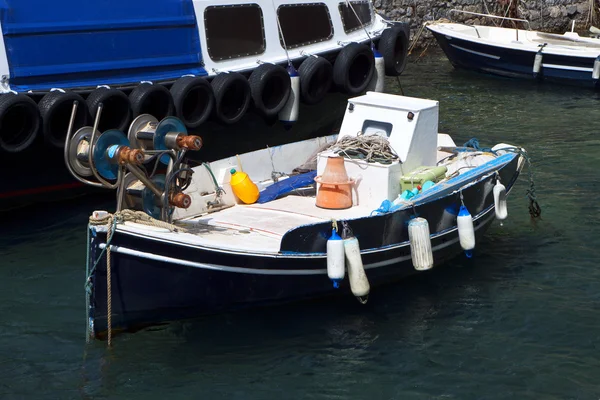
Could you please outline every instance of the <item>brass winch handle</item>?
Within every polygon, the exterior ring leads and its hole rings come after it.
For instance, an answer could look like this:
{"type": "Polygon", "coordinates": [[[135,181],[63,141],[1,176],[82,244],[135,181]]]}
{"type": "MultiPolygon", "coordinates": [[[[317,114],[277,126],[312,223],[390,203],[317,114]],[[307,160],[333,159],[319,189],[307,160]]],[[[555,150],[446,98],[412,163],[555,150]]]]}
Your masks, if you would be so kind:
{"type": "Polygon", "coordinates": [[[170,197],[170,204],[176,207],[186,209],[190,207],[191,203],[191,198],[189,195],[182,193],[178,193],[171,196],[170,197]]]}
{"type": "Polygon", "coordinates": [[[201,137],[194,135],[189,135],[187,136],[183,135],[179,135],[176,140],[176,142],[179,148],[184,148],[190,150],[201,150],[203,143],[201,137]]]}
{"type": "Polygon", "coordinates": [[[132,149],[126,146],[122,146],[119,150],[118,155],[118,163],[121,165],[130,164],[141,165],[144,161],[144,152],[139,149],[132,149]]]}

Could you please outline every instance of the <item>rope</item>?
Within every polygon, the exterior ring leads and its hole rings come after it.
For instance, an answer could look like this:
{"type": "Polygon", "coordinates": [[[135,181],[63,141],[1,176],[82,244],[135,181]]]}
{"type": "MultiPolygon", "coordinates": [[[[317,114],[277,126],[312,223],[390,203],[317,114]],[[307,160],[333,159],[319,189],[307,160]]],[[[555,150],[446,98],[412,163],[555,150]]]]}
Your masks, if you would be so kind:
{"type": "MultiPolygon", "coordinates": [[[[112,300],[111,277],[111,246],[107,244],[106,249],[107,275],[106,280],[107,278],[107,344],[108,348],[112,348],[112,300]]],[[[108,226],[107,236],[112,238],[114,230],[112,225],[116,225],[116,220],[111,216],[110,222],[108,226]]]]}
{"type": "Polygon", "coordinates": [[[389,144],[387,138],[376,134],[364,135],[360,133],[356,136],[345,136],[337,142],[335,146],[336,150],[336,154],[352,159],[360,159],[369,162],[377,162],[383,164],[390,164],[399,157],[389,144]]]}
{"type": "Polygon", "coordinates": [[[421,26],[419,30],[413,39],[413,40],[409,47],[407,55],[411,55],[418,41],[424,30],[427,25],[432,25],[442,23],[448,23],[452,22],[449,19],[445,18],[440,18],[440,19],[433,21],[425,21],[421,26]]]}
{"type": "Polygon", "coordinates": [[[112,347],[112,315],[111,258],[111,244],[117,224],[130,221],[145,225],[158,227],[167,229],[173,232],[186,232],[186,229],[174,225],[166,222],[154,219],[142,211],[136,211],[126,209],[112,214],[108,213],[101,217],[90,216],[89,221],[89,226],[107,226],[107,238],[106,245],[95,261],[91,268],[89,268],[90,261],[89,248],[89,228],[88,231],[88,244],[86,268],[86,282],[84,286],[86,293],[86,340],[89,341],[90,336],[88,319],[89,306],[89,298],[91,294],[91,277],[95,271],[98,264],[106,251],[107,279],[107,333],[108,347],[112,347]]]}
{"type": "Polygon", "coordinates": [[[529,213],[532,219],[539,218],[541,215],[541,208],[537,200],[535,185],[533,178],[533,173],[531,160],[527,152],[523,149],[516,147],[507,147],[494,150],[490,148],[481,148],[477,139],[476,138],[472,138],[464,144],[464,147],[473,147],[475,150],[487,152],[497,155],[497,151],[503,151],[512,152],[518,154],[524,158],[527,164],[529,187],[526,192],[526,196],[529,201],[529,213]]]}

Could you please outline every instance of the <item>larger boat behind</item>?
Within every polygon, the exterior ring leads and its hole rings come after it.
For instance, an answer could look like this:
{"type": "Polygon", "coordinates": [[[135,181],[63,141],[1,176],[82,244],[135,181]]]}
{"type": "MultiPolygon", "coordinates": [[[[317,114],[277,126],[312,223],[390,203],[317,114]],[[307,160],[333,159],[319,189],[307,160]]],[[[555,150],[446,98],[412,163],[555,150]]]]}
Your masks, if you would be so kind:
{"type": "Polygon", "coordinates": [[[370,1],[325,1],[317,3],[305,1],[259,0],[255,2],[190,0],[143,0],[88,2],[65,0],[59,2],[6,0],[0,7],[0,152],[0,209],[49,197],[50,193],[79,186],[64,168],[62,152],[72,105],[75,100],[79,105],[73,128],[80,128],[93,119],[102,103],[103,117],[98,128],[101,132],[111,129],[126,130],[133,119],[148,112],[160,120],[174,114],[193,132],[201,132],[212,151],[198,155],[208,160],[331,131],[342,115],[346,99],[383,80],[383,74],[396,77],[404,70],[408,38],[408,26],[386,21],[376,14],[370,1]],[[376,69],[378,55],[383,55],[381,69],[376,69]]]}

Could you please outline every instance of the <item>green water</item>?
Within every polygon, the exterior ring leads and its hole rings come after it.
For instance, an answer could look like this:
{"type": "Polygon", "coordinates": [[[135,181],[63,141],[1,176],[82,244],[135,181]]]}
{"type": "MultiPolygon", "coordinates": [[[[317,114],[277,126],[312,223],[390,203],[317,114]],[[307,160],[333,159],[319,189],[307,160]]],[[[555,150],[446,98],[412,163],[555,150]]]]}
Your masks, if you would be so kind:
{"type": "MultiPolygon", "coordinates": [[[[112,351],[106,351],[104,341],[85,345],[84,278],[85,226],[90,210],[108,206],[80,199],[63,205],[50,205],[22,218],[3,221],[0,236],[0,399],[413,399],[600,399],[600,249],[599,204],[600,184],[599,94],[585,89],[507,80],[454,70],[441,53],[430,52],[425,58],[411,62],[401,80],[405,95],[440,100],[440,130],[452,135],[459,145],[476,136],[484,147],[501,141],[526,147],[531,156],[536,193],[543,210],[541,221],[531,224],[525,194],[529,182],[524,173],[509,199],[509,219],[491,227],[472,261],[460,257],[439,271],[374,291],[366,307],[349,298],[204,318],[117,337],[112,351]]],[[[391,90],[400,91],[395,80],[387,81],[391,90]]]]}

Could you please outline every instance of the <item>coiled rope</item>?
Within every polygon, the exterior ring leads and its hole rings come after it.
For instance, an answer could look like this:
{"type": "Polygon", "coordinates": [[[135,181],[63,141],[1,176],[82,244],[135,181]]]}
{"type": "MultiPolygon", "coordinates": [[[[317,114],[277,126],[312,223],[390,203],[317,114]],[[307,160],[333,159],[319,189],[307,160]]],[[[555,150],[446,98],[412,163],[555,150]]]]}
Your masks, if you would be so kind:
{"type": "MultiPolygon", "coordinates": [[[[85,287],[86,293],[86,318],[89,311],[89,297],[91,293],[91,277],[103,255],[106,251],[107,280],[106,282],[107,290],[107,345],[110,349],[112,345],[112,311],[111,246],[112,239],[118,223],[122,223],[126,221],[130,221],[145,225],[158,227],[167,229],[174,232],[185,232],[185,229],[166,222],[154,219],[142,211],[136,211],[127,209],[112,214],[108,213],[100,217],[89,216],[89,226],[107,226],[107,238],[106,245],[90,269],[89,267],[89,253],[87,258],[86,279],[85,287]]],[[[86,320],[87,331],[86,340],[90,338],[89,328],[89,324],[86,320]]],[[[88,231],[88,252],[89,250],[89,229],[88,231]]]]}
{"type": "Polygon", "coordinates": [[[334,146],[334,152],[339,155],[352,159],[360,159],[370,163],[377,162],[383,164],[390,164],[399,158],[397,154],[391,147],[387,138],[376,134],[363,135],[361,132],[356,136],[344,136],[334,146]]]}

